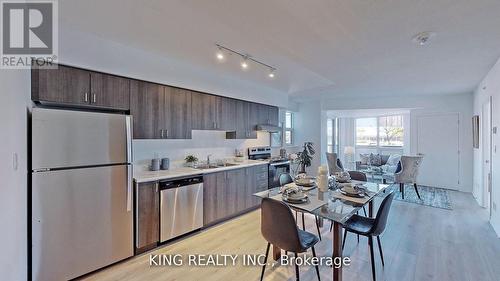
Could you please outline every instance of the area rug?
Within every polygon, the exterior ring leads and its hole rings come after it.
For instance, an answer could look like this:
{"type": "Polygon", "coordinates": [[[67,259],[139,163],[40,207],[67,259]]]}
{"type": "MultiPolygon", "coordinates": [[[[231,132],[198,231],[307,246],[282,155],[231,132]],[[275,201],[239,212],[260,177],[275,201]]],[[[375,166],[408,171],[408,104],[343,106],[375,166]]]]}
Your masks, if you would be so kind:
{"type": "Polygon", "coordinates": [[[405,186],[405,197],[406,198],[402,199],[402,195],[399,191],[399,185],[392,185],[390,188],[396,192],[395,200],[427,206],[444,209],[451,210],[453,209],[448,190],[440,188],[418,185],[418,189],[421,199],[418,198],[416,193],[413,187],[409,185],[405,186]]]}

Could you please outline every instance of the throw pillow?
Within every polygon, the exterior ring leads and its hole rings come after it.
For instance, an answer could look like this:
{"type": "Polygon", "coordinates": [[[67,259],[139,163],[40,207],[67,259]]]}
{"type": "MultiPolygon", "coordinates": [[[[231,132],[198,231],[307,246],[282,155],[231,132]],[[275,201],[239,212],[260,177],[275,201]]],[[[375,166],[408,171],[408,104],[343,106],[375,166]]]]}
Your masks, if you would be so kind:
{"type": "Polygon", "coordinates": [[[370,155],[368,154],[360,154],[360,161],[362,165],[368,165],[370,162],[370,155]]]}
{"type": "Polygon", "coordinates": [[[380,154],[371,154],[370,157],[371,165],[376,166],[381,166],[382,164],[382,158],[380,154]]]}
{"type": "Polygon", "coordinates": [[[400,160],[401,156],[398,154],[391,154],[388,159],[386,164],[392,166],[396,166],[400,160]]]}

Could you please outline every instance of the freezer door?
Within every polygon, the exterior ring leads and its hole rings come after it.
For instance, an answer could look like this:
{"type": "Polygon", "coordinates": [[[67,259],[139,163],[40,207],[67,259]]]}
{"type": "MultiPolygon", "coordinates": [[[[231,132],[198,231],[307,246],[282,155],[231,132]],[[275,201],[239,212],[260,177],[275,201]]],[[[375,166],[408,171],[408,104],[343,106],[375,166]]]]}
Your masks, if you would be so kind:
{"type": "Polygon", "coordinates": [[[131,163],[131,145],[130,116],[125,115],[63,110],[34,108],[32,114],[32,166],[34,170],[52,168],[74,167],[100,165],[124,163],[131,163]]]}
{"type": "Polygon", "coordinates": [[[128,181],[130,170],[128,165],[113,166],[32,173],[32,280],[45,281],[69,280],[133,255],[133,213],[130,207],[131,191],[128,181]]]}

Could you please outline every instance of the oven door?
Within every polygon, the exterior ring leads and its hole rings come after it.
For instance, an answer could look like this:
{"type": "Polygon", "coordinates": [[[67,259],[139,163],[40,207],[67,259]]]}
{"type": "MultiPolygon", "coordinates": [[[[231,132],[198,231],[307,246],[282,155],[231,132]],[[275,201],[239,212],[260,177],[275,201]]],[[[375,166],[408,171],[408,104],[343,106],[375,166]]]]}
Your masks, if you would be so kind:
{"type": "Polygon", "coordinates": [[[279,182],[279,178],[281,174],[286,173],[290,173],[290,162],[286,161],[288,162],[273,163],[269,164],[269,174],[268,172],[269,178],[269,188],[279,187],[280,186],[279,182]]]}

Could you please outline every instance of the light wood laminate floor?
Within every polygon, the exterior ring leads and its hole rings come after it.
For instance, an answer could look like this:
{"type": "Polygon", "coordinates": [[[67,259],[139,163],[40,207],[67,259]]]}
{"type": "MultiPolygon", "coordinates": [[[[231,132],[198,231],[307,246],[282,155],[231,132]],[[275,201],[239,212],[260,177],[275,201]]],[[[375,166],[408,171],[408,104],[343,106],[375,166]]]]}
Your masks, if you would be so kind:
{"type": "MultiPolygon", "coordinates": [[[[452,211],[428,207],[404,202],[394,201],[389,218],[389,223],[381,239],[385,258],[385,269],[381,264],[377,249],[375,253],[378,280],[451,280],[455,281],[468,280],[500,280],[500,241],[489,224],[485,210],[479,207],[469,193],[450,192],[453,207],[452,211]]],[[[251,267],[239,265],[232,267],[149,267],[149,254],[261,254],[265,252],[266,243],[260,233],[260,210],[250,213],[142,255],[125,261],[85,277],[86,280],[259,280],[261,267],[251,267]]],[[[358,245],[355,235],[349,234],[343,254],[352,258],[352,265],[344,269],[344,280],[371,280],[371,275],[367,239],[363,237],[358,245]]],[[[294,266],[267,266],[265,280],[294,280],[294,266]]],[[[328,221],[322,229],[323,240],[315,247],[319,256],[331,255],[332,244],[328,221]]],[[[317,280],[313,267],[301,266],[301,280],[317,280]]],[[[331,280],[331,268],[325,266],[320,268],[322,280],[331,280]]],[[[307,228],[311,233],[316,233],[313,216],[306,217],[307,228]]]]}

